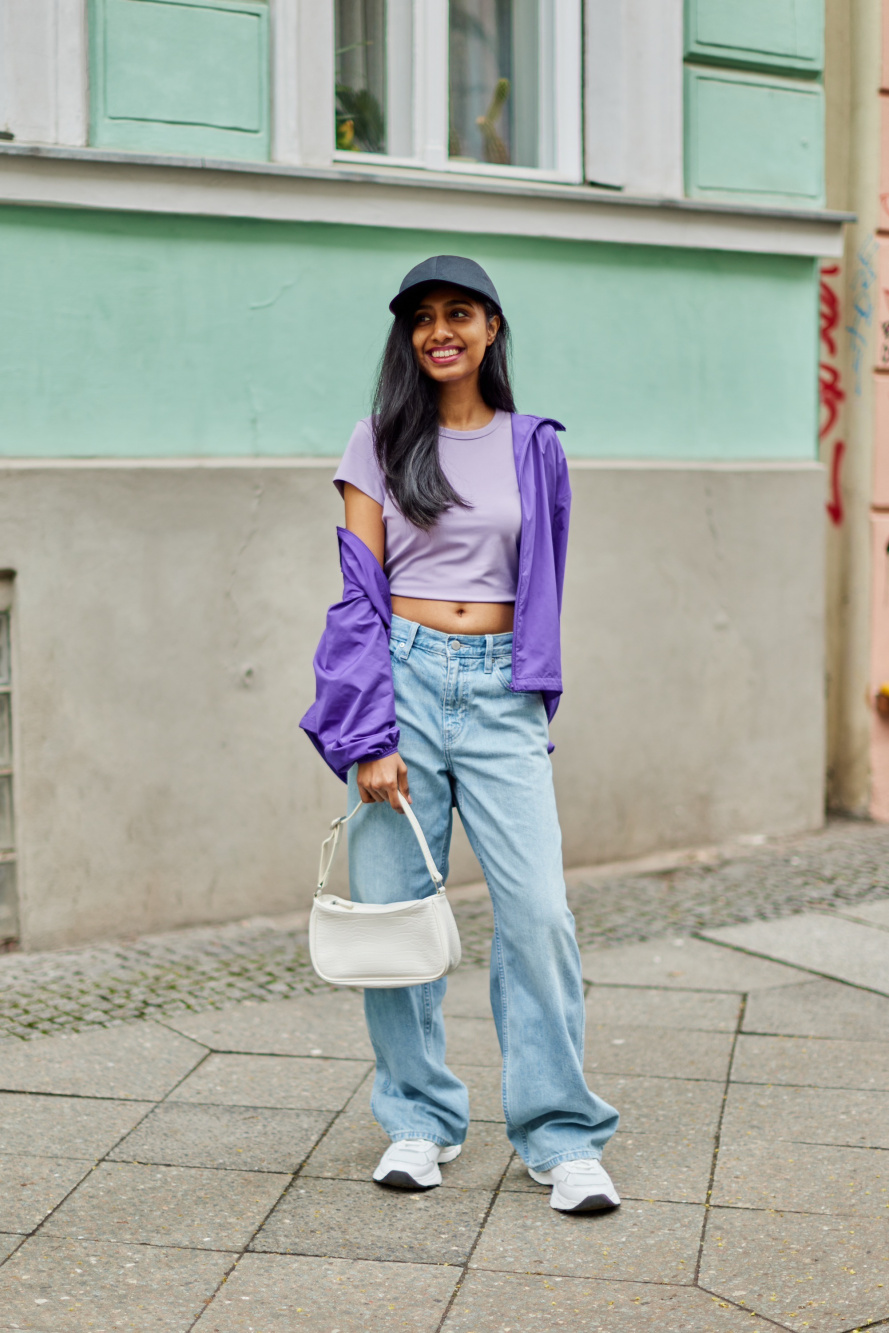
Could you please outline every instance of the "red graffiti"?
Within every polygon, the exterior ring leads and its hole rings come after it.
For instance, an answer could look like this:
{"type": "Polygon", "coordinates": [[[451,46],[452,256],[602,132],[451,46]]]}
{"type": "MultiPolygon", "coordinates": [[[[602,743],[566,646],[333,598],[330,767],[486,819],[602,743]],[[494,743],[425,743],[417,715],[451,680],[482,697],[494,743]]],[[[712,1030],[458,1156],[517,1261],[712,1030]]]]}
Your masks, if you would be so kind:
{"type": "Polygon", "coordinates": [[[845,401],[846,395],[841,386],[841,378],[838,368],[822,361],[819,366],[819,385],[821,406],[825,414],[822,426],[819,432],[819,438],[824,439],[835,426],[839,416],[840,404],[845,401]]]}
{"type": "Polygon", "coordinates": [[[834,443],[831,467],[831,497],[826,506],[828,515],[835,526],[841,525],[844,517],[841,486],[841,469],[846,447],[844,441],[838,441],[834,443]]]}
{"type": "Polygon", "coordinates": [[[839,324],[840,318],[840,305],[839,296],[825,280],[826,277],[839,276],[839,266],[822,267],[820,286],[820,336],[830,356],[836,357],[837,353],[836,341],[833,335],[839,324]]]}
{"type": "MultiPolygon", "coordinates": [[[[821,414],[820,440],[827,440],[838,424],[841,406],[846,397],[839,368],[835,363],[838,353],[836,335],[841,317],[841,305],[839,293],[828,279],[837,279],[840,275],[840,265],[822,266],[820,280],[820,336],[824,359],[819,362],[819,395],[821,414]]],[[[826,506],[829,518],[835,526],[841,525],[844,518],[841,484],[841,470],[846,447],[844,441],[836,440],[833,444],[831,456],[831,494],[826,506]]]]}

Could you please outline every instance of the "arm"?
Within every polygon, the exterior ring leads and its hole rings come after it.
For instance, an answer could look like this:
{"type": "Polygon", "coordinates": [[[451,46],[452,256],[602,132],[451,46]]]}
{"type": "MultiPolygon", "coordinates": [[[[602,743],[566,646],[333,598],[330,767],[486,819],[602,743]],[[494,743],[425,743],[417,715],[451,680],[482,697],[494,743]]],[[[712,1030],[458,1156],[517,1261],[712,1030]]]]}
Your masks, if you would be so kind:
{"type": "MultiPolygon", "coordinates": [[[[389,803],[398,814],[404,813],[397,794],[400,789],[410,803],[407,767],[398,753],[379,759],[359,763],[357,773],[358,790],[363,803],[389,803]]],[[[350,483],[345,483],[344,490],[346,527],[364,542],[383,567],[385,557],[385,533],[382,505],[350,483]]]]}

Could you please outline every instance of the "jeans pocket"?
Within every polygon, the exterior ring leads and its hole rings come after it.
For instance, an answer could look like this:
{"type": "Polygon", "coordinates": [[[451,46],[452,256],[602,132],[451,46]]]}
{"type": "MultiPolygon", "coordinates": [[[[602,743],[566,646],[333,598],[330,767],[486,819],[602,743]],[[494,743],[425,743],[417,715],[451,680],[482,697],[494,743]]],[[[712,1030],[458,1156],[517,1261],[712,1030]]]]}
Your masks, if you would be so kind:
{"type": "Polygon", "coordinates": [[[510,657],[494,661],[494,674],[500,684],[507,690],[511,691],[512,675],[512,662],[510,657]]]}

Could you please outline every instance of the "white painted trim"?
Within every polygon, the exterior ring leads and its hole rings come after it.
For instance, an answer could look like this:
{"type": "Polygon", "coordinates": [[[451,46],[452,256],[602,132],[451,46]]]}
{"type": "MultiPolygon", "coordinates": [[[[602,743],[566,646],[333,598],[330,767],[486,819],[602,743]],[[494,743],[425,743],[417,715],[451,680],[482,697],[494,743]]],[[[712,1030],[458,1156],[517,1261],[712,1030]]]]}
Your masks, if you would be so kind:
{"type": "Polygon", "coordinates": [[[331,163],[335,146],[335,120],[334,109],[335,63],[334,0],[296,0],[297,12],[296,57],[291,79],[296,79],[295,95],[298,106],[298,139],[300,163],[311,166],[326,166],[331,163]]]}
{"type": "Polygon", "coordinates": [[[585,179],[606,186],[621,188],[627,183],[626,148],[627,93],[625,24],[627,0],[586,0],[584,14],[584,121],[585,179]]]}
{"type": "Polygon", "coordinates": [[[0,7],[0,97],[2,101],[2,127],[14,134],[15,138],[47,143],[56,142],[55,85],[56,59],[56,0],[2,0],[0,7]]]}
{"type": "Polygon", "coordinates": [[[273,0],[270,10],[271,30],[271,82],[272,156],[275,161],[297,165],[300,161],[300,111],[297,74],[299,66],[299,0],[273,0]]]}
{"type": "Polygon", "coordinates": [[[553,78],[555,129],[555,168],[563,179],[580,182],[583,178],[583,27],[582,0],[554,0],[553,78]]]}
{"type": "Polygon", "coordinates": [[[9,130],[18,141],[85,146],[88,130],[86,25],[85,0],[0,0],[0,128],[9,130]]]}
{"type": "Polygon", "coordinates": [[[56,55],[56,138],[61,145],[84,146],[89,142],[89,75],[87,0],[56,0],[57,10],[56,55]]]}
{"type": "Polygon", "coordinates": [[[683,165],[683,90],[684,0],[625,0],[625,45],[626,189],[643,194],[681,196],[684,192],[683,165]]]}
{"type": "Polygon", "coordinates": [[[415,11],[415,109],[417,142],[421,161],[431,170],[443,170],[448,163],[449,113],[449,8],[447,0],[418,0],[415,11]]]}
{"type": "Polygon", "coordinates": [[[843,226],[849,214],[746,208],[700,201],[631,199],[581,186],[545,185],[455,177],[452,173],[314,170],[239,163],[198,165],[192,160],[157,158],[82,150],[31,150],[0,145],[0,203],[312,222],[551,238],[838,258],[843,254],[843,226]]]}

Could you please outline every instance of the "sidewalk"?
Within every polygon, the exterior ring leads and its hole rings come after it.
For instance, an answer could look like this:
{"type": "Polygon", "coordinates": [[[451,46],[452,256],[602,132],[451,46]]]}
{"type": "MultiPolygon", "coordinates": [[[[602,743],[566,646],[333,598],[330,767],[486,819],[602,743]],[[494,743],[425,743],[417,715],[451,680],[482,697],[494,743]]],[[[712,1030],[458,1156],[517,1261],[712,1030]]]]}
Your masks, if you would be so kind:
{"type": "MultiPolygon", "coordinates": [[[[114,1023],[95,997],[99,950],[0,959],[0,986],[16,977],[19,996],[39,995],[57,1035],[0,1041],[0,1262],[0,1330],[166,1333],[395,1333],[531,1333],[562,1328],[580,1333],[737,1333],[778,1328],[843,1333],[889,1320],[889,894],[871,863],[883,833],[861,826],[871,866],[852,893],[852,872],[823,893],[811,871],[807,890],[819,909],[745,924],[730,894],[696,938],[673,930],[656,940],[602,946],[626,905],[616,886],[656,878],[650,897],[677,919],[676,878],[699,876],[695,865],[574,885],[588,992],[587,1066],[591,1084],[622,1111],[622,1124],[604,1159],[625,1201],[612,1215],[562,1216],[549,1209],[547,1191],[529,1181],[505,1138],[499,1095],[499,1054],[488,1004],[486,972],[471,961],[448,980],[449,1060],[470,1087],[474,1120],[463,1156],[444,1170],[444,1188],[417,1195],[381,1190],[368,1177],[386,1141],[368,1111],[371,1062],[358,993],[311,988],[296,940],[290,963],[264,985],[288,985],[287,997],[259,1001],[235,932],[203,932],[200,938],[241,958],[240,985],[252,997],[231,1005],[206,964],[203,1011],[186,1011],[180,987],[157,1004],[157,1017],[114,1023]],[[87,1007],[61,1030],[78,986],[87,1007]]],[[[779,863],[826,864],[839,843],[816,839],[711,862],[709,887],[734,882],[747,897],[766,881],[775,889],[760,913],[781,905],[779,863]]],[[[482,952],[485,908],[479,901],[462,910],[471,959],[482,952]]],[[[838,832],[848,869],[855,830],[838,832]]],[[[143,979],[155,946],[135,944],[142,954],[143,979]]],[[[124,967],[127,946],[103,947],[124,967]]]]}

